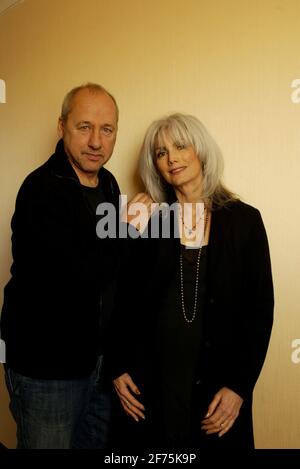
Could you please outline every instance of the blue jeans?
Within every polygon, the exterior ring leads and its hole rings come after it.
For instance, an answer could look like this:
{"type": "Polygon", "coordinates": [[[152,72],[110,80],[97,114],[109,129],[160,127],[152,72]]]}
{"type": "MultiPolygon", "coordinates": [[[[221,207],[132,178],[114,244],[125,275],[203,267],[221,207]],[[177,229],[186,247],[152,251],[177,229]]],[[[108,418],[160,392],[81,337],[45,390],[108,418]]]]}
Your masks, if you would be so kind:
{"type": "Polygon", "coordinates": [[[17,424],[17,448],[48,449],[91,448],[104,449],[107,445],[109,436],[111,419],[111,397],[109,393],[103,390],[103,385],[101,377],[102,360],[101,356],[93,373],[88,378],[72,380],[53,380],[33,379],[19,374],[8,368],[6,374],[6,384],[11,398],[10,409],[17,424]]]}

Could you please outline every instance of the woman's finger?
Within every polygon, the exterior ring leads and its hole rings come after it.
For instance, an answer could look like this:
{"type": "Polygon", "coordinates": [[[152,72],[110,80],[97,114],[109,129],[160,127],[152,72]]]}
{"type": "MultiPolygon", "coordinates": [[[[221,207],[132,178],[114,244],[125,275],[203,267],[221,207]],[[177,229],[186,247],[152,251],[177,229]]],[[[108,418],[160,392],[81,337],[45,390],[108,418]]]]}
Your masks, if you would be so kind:
{"type": "Polygon", "coordinates": [[[121,398],[121,402],[124,409],[127,414],[132,416],[136,421],[139,421],[139,417],[143,419],[145,419],[145,417],[143,413],[135,406],[130,403],[127,399],[121,398]]]}
{"type": "Polygon", "coordinates": [[[218,434],[219,437],[223,436],[224,434],[228,432],[228,431],[233,425],[236,419],[232,419],[220,425],[220,432],[218,434]]]}

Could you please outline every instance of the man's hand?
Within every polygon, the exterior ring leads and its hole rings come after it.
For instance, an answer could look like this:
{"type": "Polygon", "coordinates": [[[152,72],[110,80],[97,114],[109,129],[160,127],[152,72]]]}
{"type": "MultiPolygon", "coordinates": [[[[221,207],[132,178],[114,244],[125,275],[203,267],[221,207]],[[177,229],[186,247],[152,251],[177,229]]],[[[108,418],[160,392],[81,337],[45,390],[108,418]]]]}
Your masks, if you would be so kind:
{"type": "Polygon", "coordinates": [[[243,402],[243,399],[233,391],[226,387],[223,387],[214,397],[208,408],[208,411],[201,423],[201,429],[205,431],[208,434],[218,433],[219,438],[220,437],[225,434],[233,425],[239,414],[240,408],[243,402]]]}
{"type": "Polygon", "coordinates": [[[122,406],[126,413],[136,420],[138,422],[139,418],[145,419],[145,416],[143,412],[145,409],[143,405],[134,397],[132,393],[136,395],[140,395],[140,392],[128,373],[124,373],[124,374],[115,379],[113,382],[115,389],[120,399],[122,406]]]}

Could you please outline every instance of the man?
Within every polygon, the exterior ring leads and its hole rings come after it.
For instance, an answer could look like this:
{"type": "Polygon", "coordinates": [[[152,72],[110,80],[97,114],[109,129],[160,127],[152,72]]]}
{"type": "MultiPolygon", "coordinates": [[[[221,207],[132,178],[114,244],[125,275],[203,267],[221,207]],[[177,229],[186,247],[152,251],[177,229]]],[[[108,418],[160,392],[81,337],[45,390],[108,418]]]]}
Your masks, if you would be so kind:
{"type": "Polygon", "coordinates": [[[20,188],[12,221],[12,240],[13,262],[11,269],[12,276],[5,288],[4,301],[1,322],[2,337],[6,343],[6,380],[11,399],[11,411],[17,423],[18,448],[104,448],[107,442],[110,418],[109,394],[104,389],[102,375],[103,342],[108,313],[112,305],[112,287],[116,273],[117,251],[113,240],[96,238],[96,206],[102,202],[112,202],[118,210],[119,189],[115,178],[102,166],[110,159],[115,145],[118,122],[118,109],[114,98],[100,85],[90,83],[71,90],[64,99],[58,125],[60,139],[54,153],[47,162],[28,176],[20,188]]]}

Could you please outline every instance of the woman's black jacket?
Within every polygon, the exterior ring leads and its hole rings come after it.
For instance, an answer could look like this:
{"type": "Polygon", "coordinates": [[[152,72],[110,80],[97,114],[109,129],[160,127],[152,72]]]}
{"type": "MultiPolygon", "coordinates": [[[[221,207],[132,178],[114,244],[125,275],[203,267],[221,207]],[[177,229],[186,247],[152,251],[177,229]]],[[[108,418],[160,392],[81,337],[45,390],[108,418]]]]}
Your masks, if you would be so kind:
{"type": "MultiPolygon", "coordinates": [[[[212,213],[211,229],[207,255],[207,296],[204,311],[204,329],[195,384],[199,384],[208,389],[212,399],[214,393],[224,386],[233,390],[242,397],[251,399],[253,389],[264,362],[272,329],[274,300],[270,258],[267,237],[261,216],[258,210],[240,201],[235,201],[222,208],[214,209],[212,213]]],[[[151,381],[155,386],[155,359],[155,336],[156,316],[168,287],[168,283],[179,267],[180,240],[172,237],[168,239],[138,238],[129,242],[127,262],[123,262],[123,274],[118,291],[118,303],[112,320],[110,351],[111,377],[116,378],[127,371],[135,382],[142,389],[151,381]]]]}

